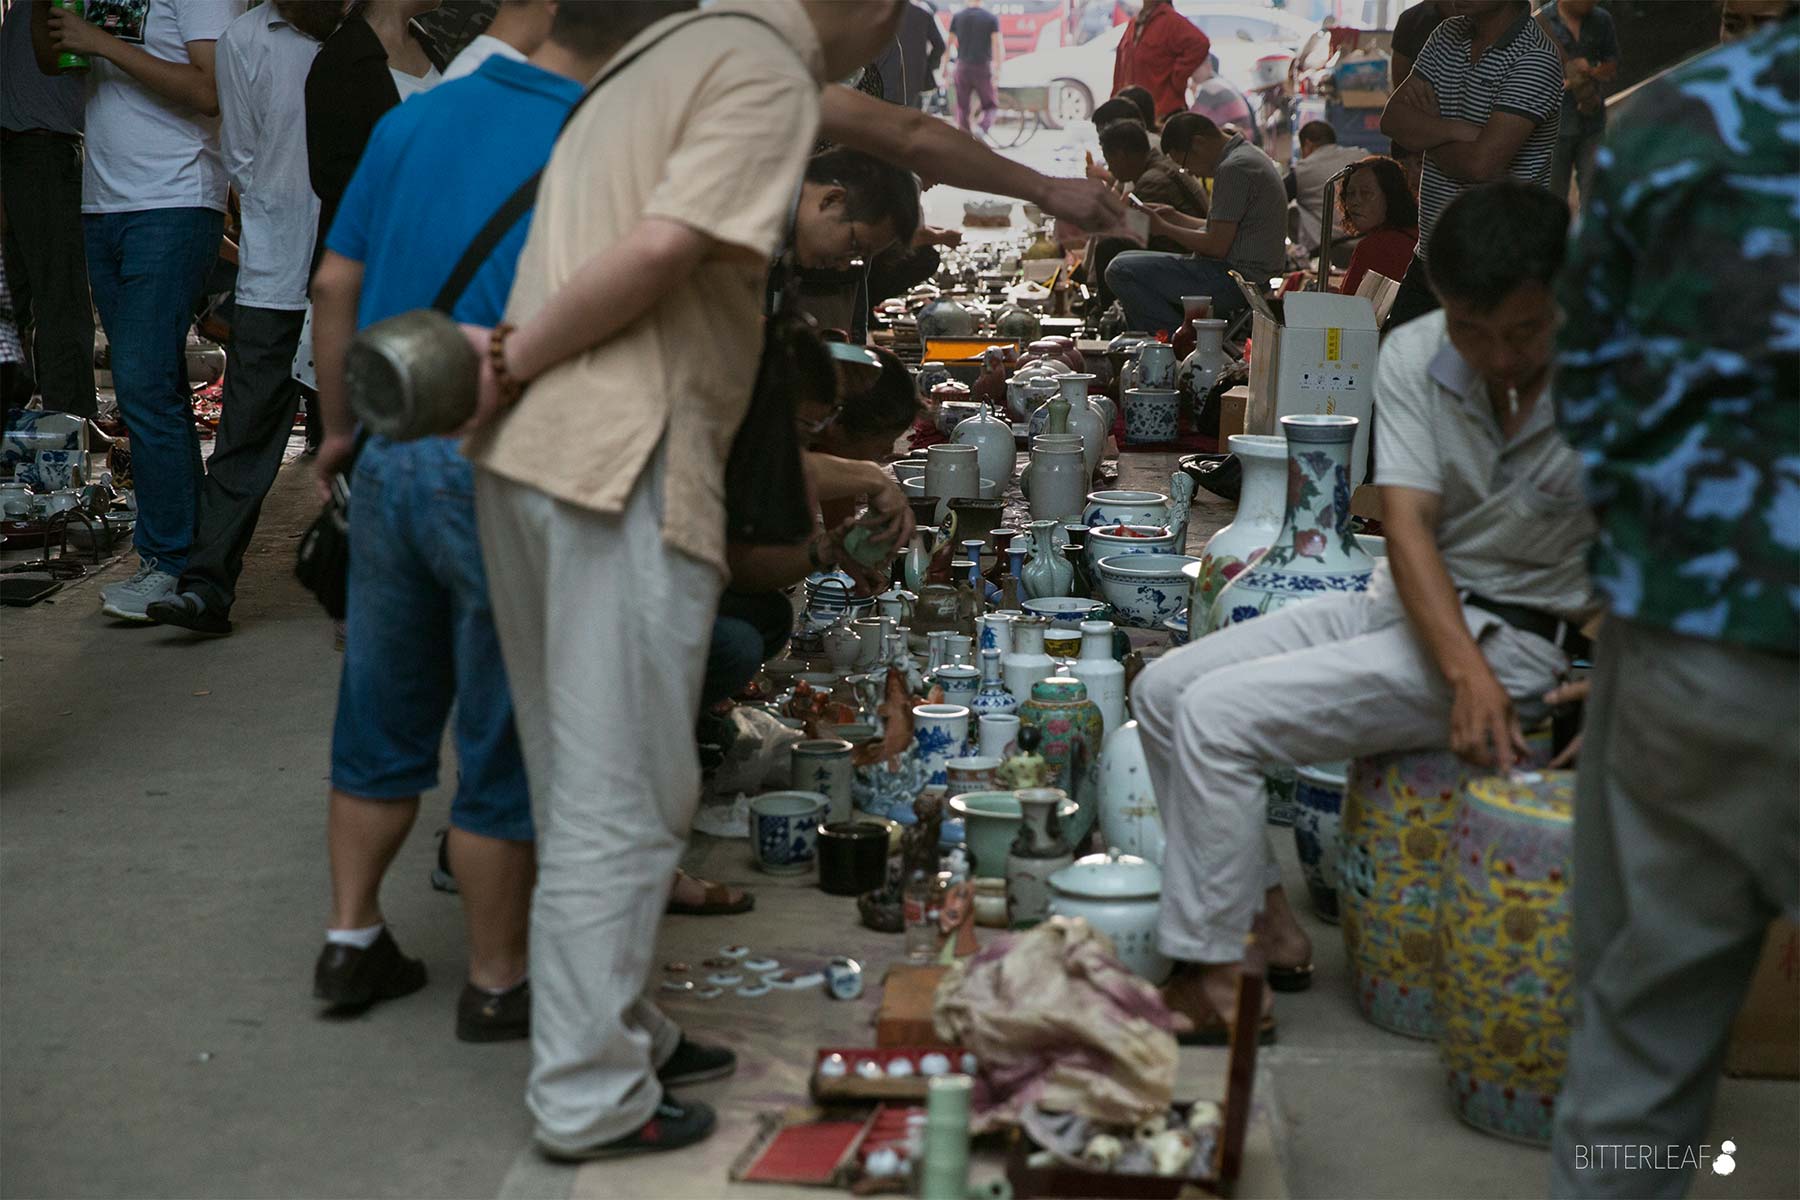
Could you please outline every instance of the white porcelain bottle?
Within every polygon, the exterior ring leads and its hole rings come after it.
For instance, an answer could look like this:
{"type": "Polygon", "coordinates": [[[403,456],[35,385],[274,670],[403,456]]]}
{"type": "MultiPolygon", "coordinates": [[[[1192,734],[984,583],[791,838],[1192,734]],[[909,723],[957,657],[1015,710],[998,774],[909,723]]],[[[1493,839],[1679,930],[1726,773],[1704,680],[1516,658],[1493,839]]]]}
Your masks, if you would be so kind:
{"type": "Polygon", "coordinates": [[[1113,623],[1105,620],[1081,622],[1082,641],[1079,658],[1072,671],[1087,687],[1089,697],[1101,711],[1104,733],[1109,734],[1123,724],[1125,719],[1126,695],[1123,664],[1113,657],[1113,623]]]}
{"type": "Polygon", "coordinates": [[[1015,697],[1030,697],[1032,684],[1051,675],[1055,668],[1054,662],[1045,650],[1044,641],[1048,620],[1038,617],[1023,617],[1013,620],[1013,649],[1002,657],[1002,671],[1005,688],[1015,697]]]}

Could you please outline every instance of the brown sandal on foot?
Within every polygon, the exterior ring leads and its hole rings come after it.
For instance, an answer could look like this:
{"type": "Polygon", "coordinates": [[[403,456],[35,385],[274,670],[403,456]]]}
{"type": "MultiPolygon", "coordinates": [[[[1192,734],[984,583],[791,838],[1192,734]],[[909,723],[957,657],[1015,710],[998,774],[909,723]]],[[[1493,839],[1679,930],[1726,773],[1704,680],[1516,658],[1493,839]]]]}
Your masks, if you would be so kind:
{"type": "Polygon", "coordinates": [[[672,892],[665,913],[672,915],[710,916],[739,914],[750,911],[755,905],[755,896],[747,891],[741,891],[735,901],[731,899],[732,888],[724,884],[695,879],[695,883],[703,883],[704,898],[701,904],[690,904],[675,899],[672,892]]]}

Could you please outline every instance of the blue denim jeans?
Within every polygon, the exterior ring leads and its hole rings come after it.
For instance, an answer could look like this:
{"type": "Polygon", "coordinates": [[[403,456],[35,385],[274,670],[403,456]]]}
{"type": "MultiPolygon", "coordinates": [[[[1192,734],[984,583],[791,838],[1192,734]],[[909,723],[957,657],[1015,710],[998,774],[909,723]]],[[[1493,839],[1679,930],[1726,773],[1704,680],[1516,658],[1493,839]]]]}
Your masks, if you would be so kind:
{"type": "Polygon", "coordinates": [[[410,798],[436,786],[443,733],[455,709],[453,736],[460,777],[449,815],[454,828],[482,836],[513,841],[532,841],[533,828],[527,780],[477,532],[472,469],[451,438],[429,438],[403,444],[374,436],[358,458],[351,485],[350,556],[345,650],[332,747],[332,786],[343,793],[374,800],[410,798]]]}
{"type": "Polygon", "coordinates": [[[85,215],[84,227],[88,273],[94,302],[109,343],[114,390],[131,439],[132,471],[139,510],[134,542],[140,556],[170,574],[181,575],[194,534],[202,466],[187,377],[186,339],[207,273],[217,255],[224,220],[221,212],[196,207],[85,215]]]}
{"type": "Polygon", "coordinates": [[[1180,300],[1183,295],[1207,295],[1213,297],[1212,316],[1230,318],[1246,306],[1241,292],[1229,274],[1229,266],[1224,261],[1183,254],[1134,250],[1116,254],[1105,269],[1105,282],[1124,308],[1128,329],[1155,333],[1160,331],[1175,332],[1185,320],[1180,300]]]}

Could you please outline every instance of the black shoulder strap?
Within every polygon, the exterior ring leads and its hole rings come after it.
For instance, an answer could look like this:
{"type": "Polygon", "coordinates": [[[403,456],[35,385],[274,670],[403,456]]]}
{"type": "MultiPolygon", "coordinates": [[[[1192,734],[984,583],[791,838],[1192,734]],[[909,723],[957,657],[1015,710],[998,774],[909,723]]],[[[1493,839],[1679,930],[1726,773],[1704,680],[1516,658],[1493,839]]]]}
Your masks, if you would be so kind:
{"type": "MultiPolygon", "coordinates": [[[[543,170],[542,166],[518,187],[484,224],[464,252],[430,306],[447,314],[460,299],[477,272],[506,233],[533,207],[543,170]]],[[[733,11],[699,14],[662,32],[627,55],[608,65],[590,84],[570,111],[563,125],[565,130],[578,112],[599,89],[651,49],[669,37],[699,20],[727,17],[744,19],[763,26],[780,37],[780,32],[766,20],[749,13],[733,11]]]]}

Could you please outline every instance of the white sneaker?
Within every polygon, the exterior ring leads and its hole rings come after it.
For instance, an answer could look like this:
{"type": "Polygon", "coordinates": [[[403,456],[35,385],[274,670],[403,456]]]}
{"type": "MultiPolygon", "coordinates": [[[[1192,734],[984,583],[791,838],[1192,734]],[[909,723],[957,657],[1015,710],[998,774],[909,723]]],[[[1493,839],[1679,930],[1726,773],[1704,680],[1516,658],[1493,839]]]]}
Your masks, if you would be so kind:
{"type": "Polygon", "coordinates": [[[107,616],[126,621],[148,623],[152,620],[147,611],[149,604],[177,592],[178,576],[152,568],[144,573],[120,585],[103,598],[102,611],[107,616]]]}
{"type": "Polygon", "coordinates": [[[152,561],[145,559],[140,559],[139,565],[134,575],[125,580],[117,581],[100,589],[98,594],[104,606],[114,594],[125,588],[138,584],[150,573],[156,569],[152,561]]]}

